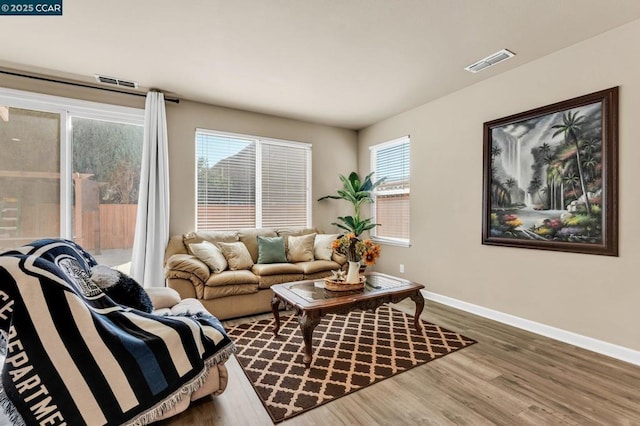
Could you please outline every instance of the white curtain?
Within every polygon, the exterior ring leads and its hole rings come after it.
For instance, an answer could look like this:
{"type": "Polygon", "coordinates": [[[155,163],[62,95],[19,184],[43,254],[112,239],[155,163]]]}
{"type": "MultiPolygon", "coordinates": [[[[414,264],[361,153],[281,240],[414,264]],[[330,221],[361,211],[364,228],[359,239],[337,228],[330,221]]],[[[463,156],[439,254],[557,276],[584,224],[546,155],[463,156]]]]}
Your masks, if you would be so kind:
{"type": "Polygon", "coordinates": [[[145,287],[156,287],[165,285],[163,270],[163,259],[169,236],[169,191],[168,148],[165,103],[163,94],[158,92],[149,92],[146,97],[143,152],[138,203],[137,217],[131,268],[131,276],[145,287]]]}

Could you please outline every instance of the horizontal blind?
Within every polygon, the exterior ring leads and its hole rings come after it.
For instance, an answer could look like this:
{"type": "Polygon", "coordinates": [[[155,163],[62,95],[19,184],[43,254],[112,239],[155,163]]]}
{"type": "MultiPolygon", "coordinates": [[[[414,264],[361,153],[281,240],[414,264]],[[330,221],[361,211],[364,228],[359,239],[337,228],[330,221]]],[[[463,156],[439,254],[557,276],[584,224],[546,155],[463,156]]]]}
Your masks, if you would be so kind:
{"type": "Polygon", "coordinates": [[[220,230],[256,227],[256,148],[257,142],[253,139],[197,131],[196,136],[197,178],[197,230],[220,230]]]}
{"type": "Polygon", "coordinates": [[[310,226],[310,187],[311,145],[286,141],[262,139],[256,137],[223,133],[197,129],[196,135],[197,177],[197,230],[228,230],[255,227],[277,227],[310,226]]]}
{"type": "Polygon", "coordinates": [[[373,167],[376,180],[385,178],[385,182],[374,191],[375,200],[373,212],[375,221],[381,225],[373,230],[376,237],[407,241],[409,240],[410,183],[410,141],[408,136],[395,141],[372,147],[372,153],[373,167]]]}
{"type": "Polygon", "coordinates": [[[307,181],[309,147],[261,142],[262,175],[261,181],[262,191],[262,227],[307,226],[308,192],[309,185],[307,181]]]}

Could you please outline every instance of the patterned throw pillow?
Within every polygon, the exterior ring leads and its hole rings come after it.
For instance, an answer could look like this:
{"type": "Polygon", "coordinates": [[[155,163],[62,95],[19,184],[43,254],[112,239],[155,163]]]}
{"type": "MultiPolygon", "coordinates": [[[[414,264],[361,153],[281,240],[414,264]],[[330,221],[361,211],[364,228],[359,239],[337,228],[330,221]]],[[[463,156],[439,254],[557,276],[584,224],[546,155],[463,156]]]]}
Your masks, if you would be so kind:
{"type": "Polygon", "coordinates": [[[91,270],[91,280],[108,296],[116,303],[149,313],[153,311],[153,305],[146,291],[132,278],[125,274],[106,265],[95,265],[91,270]]]}
{"type": "Polygon", "coordinates": [[[291,262],[299,262],[314,261],[314,244],[316,233],[299,236],[288,236],[288,260],[291,262]]]}
{"type": "Polygon", "coordinates": [[[208,241],[203,241],[200,243],[189,244],[189,248],[193,254],[208,266],[213,273],[219,273],[227,269],[228,264],[226,259],[221,250],[214,244],[208,241]]]}
{"type": "Polygon", "coordinates": [[[253,261],[247,247],[241,242],[224,243],[220,242],[218,245],[226,259],[230,270],[245,270],[250,269],[253,265],[253,261]]]}

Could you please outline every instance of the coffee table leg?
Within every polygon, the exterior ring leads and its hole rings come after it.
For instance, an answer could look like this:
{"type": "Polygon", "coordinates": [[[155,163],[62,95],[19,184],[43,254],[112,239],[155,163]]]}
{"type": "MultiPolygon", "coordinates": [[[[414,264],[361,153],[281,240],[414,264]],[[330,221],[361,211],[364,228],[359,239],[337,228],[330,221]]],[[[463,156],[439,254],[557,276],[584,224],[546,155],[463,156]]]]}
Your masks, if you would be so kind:
{"type": "Polygon", "coordinates": [[[424,308],[424,299],[420,291],[416,291],[410,298],[416,303],[416,309],[414,317],[414,326],[417,331],[421,331],[422,327],[420,321],[420,316],[424,308]]]}
{"type": "Polygon", "coordinates": [[[273,332],[276,337],[277,337],[280,326],[279,310],[280,300],[275,295],[272,299],[271,304],[272,310],[274,317],[274,325],[273,332]]]}
{"type": "Polygon", "coordinates": [[[320,316],[316,313],[303,312],[298,314],[299,323],[303,337],[305,347],[305,351],[303,360],[306,367],[309,368],[312,360],[312,342],[313,332],[315,328],[320,322],[320,316]]]}

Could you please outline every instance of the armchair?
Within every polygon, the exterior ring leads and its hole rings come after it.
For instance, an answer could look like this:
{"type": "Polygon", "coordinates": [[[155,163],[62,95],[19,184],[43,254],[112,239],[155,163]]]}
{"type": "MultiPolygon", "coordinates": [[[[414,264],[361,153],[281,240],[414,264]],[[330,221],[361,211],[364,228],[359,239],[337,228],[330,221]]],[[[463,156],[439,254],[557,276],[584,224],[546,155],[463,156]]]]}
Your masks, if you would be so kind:
{"type": "Polygon", "coordinates": [[[185,300],[176,305],[180,298],[170,289],[150,290],[150,295],[155,311],[148,313],[117,304],[90,280],[90,270],[96,263],[92,256],[73,242],[49,238],[0,254],[0,347],[6,355],[1,375],[0,403],[14,424],[147,424],[185,410],[190,401],[212,393],[220,394],[226,386],[227,376],[224,363],[236,349],[219,321],[194,300],[185,300]]]}

